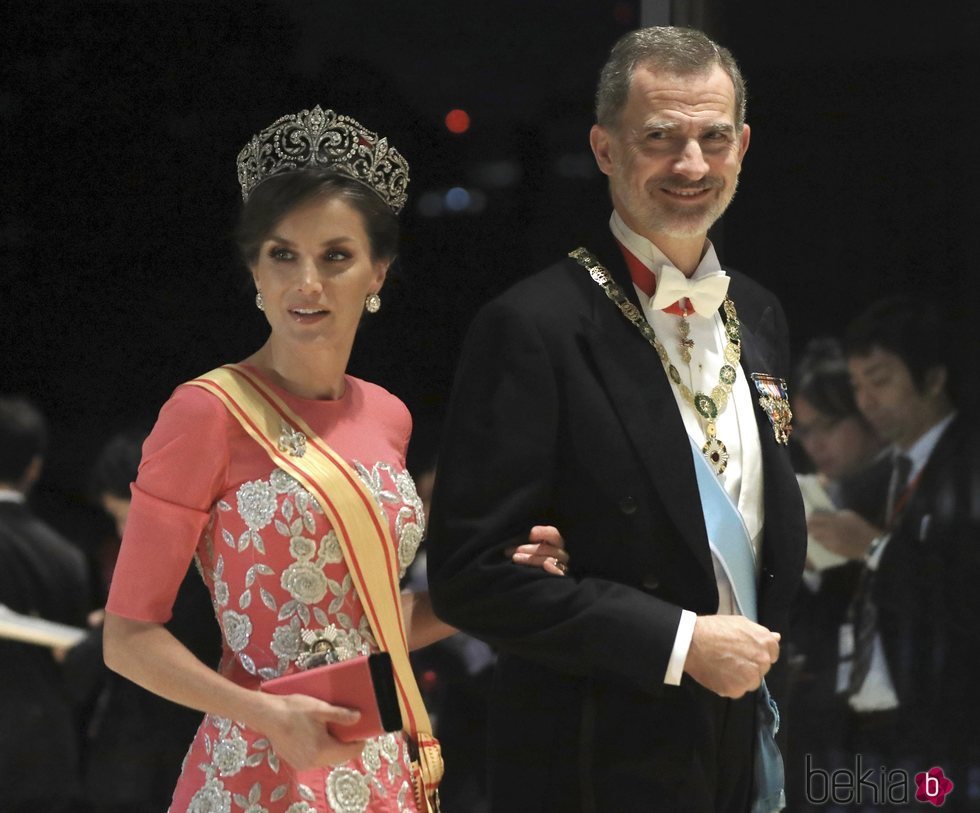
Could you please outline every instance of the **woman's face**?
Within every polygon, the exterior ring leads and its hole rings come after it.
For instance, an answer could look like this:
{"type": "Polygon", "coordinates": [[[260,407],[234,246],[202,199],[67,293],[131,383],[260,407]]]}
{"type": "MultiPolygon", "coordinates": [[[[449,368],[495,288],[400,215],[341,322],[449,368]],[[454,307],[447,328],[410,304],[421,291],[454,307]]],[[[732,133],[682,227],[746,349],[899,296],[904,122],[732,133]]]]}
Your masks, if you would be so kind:
{"type": "Polygon", "coordinates": [[[389,260],[372,260],[370,244],[361,214],[340,197],[314,199],[295,208],[281,219],[261,246],[258,258],[250,270],[264,301],[264,312],[276,340],[303,343],[322,343],[325,348],[349,346],[352,342],[368,295],[379,291],[384,281],[389,260]]]}
{"type": "Polygon", "coordinates": [[[794,415],[794,437],[799,440],[818,472],[831,480],[836,480],[855,472],[868,463],[880,447],[880,443],[873,431],[855,415],[842,418],[832,417],[818,410],[805,398],[798,396],[793,400],[792,408],[794,415]]]}

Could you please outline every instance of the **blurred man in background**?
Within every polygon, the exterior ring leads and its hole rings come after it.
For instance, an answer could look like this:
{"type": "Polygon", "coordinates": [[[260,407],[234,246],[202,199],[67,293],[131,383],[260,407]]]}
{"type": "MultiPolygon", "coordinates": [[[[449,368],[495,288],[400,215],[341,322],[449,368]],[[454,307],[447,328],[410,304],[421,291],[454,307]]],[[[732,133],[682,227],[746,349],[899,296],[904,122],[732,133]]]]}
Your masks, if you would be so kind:
{"type": "MultiPolygon", "coordinates": [[[[47,447],[47,428],[43,416],[29,401],[16,397],[0,397],[0,603],[18,613],[80,627],[84,626],[90,597],[87,566],[82,552],[31,513],[26,497],[40,476],[47,447]]],[[[73,811],[79,792],[79,752],[77,727],[62,670],[50,648],[0,639],[0,807],[7,813],[73,811]]]]}
{"type": "Polygon", "coordinates": [[[955,359],[959,350],[952,341],[948,314],[934,303],[895,297],[875,303],[851,325],[845,341],[851,378],[860,411],[890,445],[891,471],[883,528],[850,513],[824,517],[822,538],[846,555],[864,554],[864,569],[841,636],[841,685],[851,709],[851,750],[880,757],[887,766],[923,770],[936,764],[942,767],[959,788],[946,800],[946,808],[967,809],[968,772],[978,753],[972,742],[979,722],[974,666],[980,638],[980,443],[974,427],[973,405],[956,405],[955,359]]]}

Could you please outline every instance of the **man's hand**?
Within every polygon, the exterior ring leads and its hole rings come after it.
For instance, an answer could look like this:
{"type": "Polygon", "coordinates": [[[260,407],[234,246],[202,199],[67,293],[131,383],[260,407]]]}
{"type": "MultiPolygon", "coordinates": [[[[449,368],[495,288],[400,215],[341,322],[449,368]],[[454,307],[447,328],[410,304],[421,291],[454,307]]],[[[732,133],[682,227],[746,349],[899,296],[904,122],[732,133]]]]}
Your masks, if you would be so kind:
{"type": "Polygon", "coordinates": [[[685,672],[706,688],[722,697],[737,698],[758,688],[766,674],[779,657],[780,635],[739,615],[698,616],[684,668],[685,672]]]}
{"type": "Polygon", "coordinates": [[[860,560],[864,558],[873,540],[882,534],[882,530],[878,529],[852,510],[844,510],[833,512],[815,512],[808,518],[807,525],[809,534],[826,548],[849,559],[860,560]]]}

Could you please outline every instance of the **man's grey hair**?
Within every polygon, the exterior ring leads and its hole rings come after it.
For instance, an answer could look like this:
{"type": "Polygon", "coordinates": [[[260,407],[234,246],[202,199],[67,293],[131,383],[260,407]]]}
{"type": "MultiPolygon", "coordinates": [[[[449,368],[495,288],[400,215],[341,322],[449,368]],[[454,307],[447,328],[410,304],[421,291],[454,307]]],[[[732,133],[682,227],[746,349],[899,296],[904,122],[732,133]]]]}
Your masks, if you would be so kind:
{"type": "Polygon", "coordinates": [[[618,40],[601,72],[596,95],[596,117],[599,124],[608,128],[615,128],[627,101],[630,85],[635,69],[639,66],[680,76],[700,75],[708,72],[717,64],[731,78],[735,93],[735,125],[739,134],[745,119],[746,95],[745,83],[737,64],[729,50],[715,43],[700,31],[688,28],[657,26],[632,31],[618,40]]]}

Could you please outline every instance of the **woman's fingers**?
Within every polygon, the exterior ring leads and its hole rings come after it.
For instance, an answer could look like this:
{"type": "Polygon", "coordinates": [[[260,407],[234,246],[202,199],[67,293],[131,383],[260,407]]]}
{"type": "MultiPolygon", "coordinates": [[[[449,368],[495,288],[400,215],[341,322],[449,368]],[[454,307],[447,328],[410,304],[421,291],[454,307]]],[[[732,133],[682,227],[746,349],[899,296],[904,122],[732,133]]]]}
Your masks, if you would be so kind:
{"type": "Polygon", "coordinates": [[[359,756],[364,748],[364,741],[343,742],[334,735],[338,727],[356,722],[360,717],[360,712],[354,709],[336,706],[306,695],[287,695],[276,699],[273,714],[263,731],[269,738],[278,754],[298,770],[342,764],[359,756]]]}
{"type": "Polygon", "coordinates": [[[564,549],[544,544],[525,544],[509,550],[510,557],[515,563],[533,567],[539,567],[554,575],[565,575],[568,567],[569,555],[564,549]]]}
{"type": "Polygon", "coordinates": [[[554,575],[566,575],[568,569],[567,554],[558,549],[551,548],[549,553],[533,553],[521,552],[519,548],[511,554],[511,558],[515,563],[527,566],[541,568],[554,575]]]}
{"type": "Polygon", "coordinates": [[[570,556],[564,548],[564,541],[557,529],[553,526],[533,526],[529,534],[529,542],[518,546],[505,549],[505,555],[518,564],[540,568],[553,575],[566,575],[570,556]]]}
{"type": "Polygon", "coordinates": [[[326,723],[335,723],[339,725],[350,725],[355,723],[359,720],[361,715],[359,710],[345,707],[337,706],[324,702],[314,715],[326,723]]]}
{"type": "Polygon", "coordinates": [[[361,718],[360,710],[338,706],[323,702],[321,707],[313,716],[325,724],[327,742],[320,746],[320,758],[332,765],[342,764],[359,756],[363,750],[365,744],[363,740],[344,742],[335,736],[336,726],[350,725],[357,722],[361,718]]]}
{"type": "Polygon", "coordinates": [[[560,533],[556,527],[552,526],[536,525],[531,528],[528,538],[531,543],[543,543],[560,549],[564,549],[564,541],[560,533]]]}
{"type": "Polygon", "coordinates": [[[545,571],[554,575],[564,576],[567,575],[568,566],[567,563],[556,557],[547,557],[542,566],[545,571]]]}
{"type": "Polygon", "coordinates": [[[508,554],[516,562],[538,566],[542,565],[547,559],[554,559],[566,565],[570,560],[570,556],[564,549],[544,544],[535,544],[529,543],[508,550],[508,554]]]}

